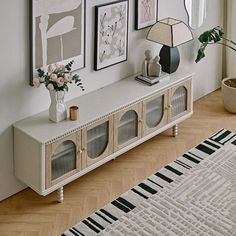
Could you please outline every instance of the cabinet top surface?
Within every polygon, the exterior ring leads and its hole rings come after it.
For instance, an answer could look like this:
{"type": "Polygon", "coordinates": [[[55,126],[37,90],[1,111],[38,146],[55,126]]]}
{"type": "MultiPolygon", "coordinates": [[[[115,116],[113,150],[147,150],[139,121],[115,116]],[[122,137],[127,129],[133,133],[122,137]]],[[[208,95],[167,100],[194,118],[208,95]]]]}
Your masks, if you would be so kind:
{"type": "Polygon", "coordinates": [[[15,123],[14,127],[22,131],[36,140],[41,143],[46,143],[67,133],[85,126],[85,125],[104,117],[120,109],[124,108],[124,106],[134,103],[143,99],[153,94],[179,83],[187,78],[191,77],[194,73],[181,70],[179,70],[175,73],[171,74],[169,79],[166,79],[152,86],[148,86],[133,79],[136,77],[134,76],[124,79],[95,91],[89,93],[72,100],[67,103],[67,107],[74,105],[79,107],[79,117],[77,121],[71,121],[68,119],[55,124],[49,120],[48,110],[15,123]]]}

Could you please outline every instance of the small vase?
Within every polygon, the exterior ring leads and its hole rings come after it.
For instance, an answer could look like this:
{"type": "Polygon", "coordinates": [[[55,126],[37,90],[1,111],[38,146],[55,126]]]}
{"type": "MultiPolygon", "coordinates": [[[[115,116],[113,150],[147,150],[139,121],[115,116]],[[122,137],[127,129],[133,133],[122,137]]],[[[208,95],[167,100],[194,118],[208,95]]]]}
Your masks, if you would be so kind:
{"type": "Polygon", "coordinates": [[[56,123],[61,121],[67,119],[67,110],[66,105],[64,101],[65,93],[65,91],[58,91],[52,90],[54,91],[50,91],[51,105],[50,103],[49,112],[49,119],[54,122],[56,122],[56,123]]]}

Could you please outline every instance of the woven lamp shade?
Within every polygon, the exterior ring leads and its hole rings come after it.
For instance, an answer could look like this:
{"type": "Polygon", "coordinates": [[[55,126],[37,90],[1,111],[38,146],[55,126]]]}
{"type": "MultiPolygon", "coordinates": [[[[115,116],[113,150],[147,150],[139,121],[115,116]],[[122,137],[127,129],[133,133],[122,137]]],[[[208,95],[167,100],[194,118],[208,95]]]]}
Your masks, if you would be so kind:
{"type": "Polygon", "coordinates": [[[152,27],[148,33],[147,38],[148,40],[164,45],[171,47],[175,47],[192,40],[193,36],[191,31],[187,25],[183,22],[182,21],[171,18],[167,18],[160,21],[159,21],[152,27]]]}

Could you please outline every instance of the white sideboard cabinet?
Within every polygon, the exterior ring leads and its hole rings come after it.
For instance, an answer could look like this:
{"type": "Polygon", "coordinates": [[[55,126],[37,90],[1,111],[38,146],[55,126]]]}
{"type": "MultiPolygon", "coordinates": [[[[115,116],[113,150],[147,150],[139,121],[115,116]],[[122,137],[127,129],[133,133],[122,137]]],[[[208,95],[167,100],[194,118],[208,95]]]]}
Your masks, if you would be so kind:
{"type": "Polygon", "coordinates": [[[179,71],[170,75],[170,78],[164,80],[159,83],[152,86],[148,86],[134,80],[134,76],[127,78],[98,90],[87,94],[69,102],[67,106],[74,105],[79,106],[79,119],[75,121],[66,120],[59,123],[54,123],[48,120],[48,111],[43,112],[18,122],[14,124],[14,164],[16,177],[39,194],[44,196],[58,189],[58,201],[63,202],[63,186],[92,170],[169,128],[173,127],[173,136],[178,135],[178,123],[191,116],[193,100],[192,97],[192,73],[186,72],[180,69],[179,71]]]}

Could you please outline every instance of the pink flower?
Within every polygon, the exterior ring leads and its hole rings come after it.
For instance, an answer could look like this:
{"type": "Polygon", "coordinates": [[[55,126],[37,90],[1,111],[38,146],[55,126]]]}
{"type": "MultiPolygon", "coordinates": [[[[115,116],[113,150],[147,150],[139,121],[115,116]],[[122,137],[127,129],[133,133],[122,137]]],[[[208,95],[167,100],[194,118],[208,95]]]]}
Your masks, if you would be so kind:
{"type": "Polygon", "coordinates": [[[52,81],[53,81],[57,82],[58,78],[56,74],[51,74],[50,79],[52,81]]]}
{"type": "Polygon", "coordinates": [[[49,83],[47,86],[47,89],[50,91],[54,90],[54,88],[53,84],[49,83]]]}
{"type": "Polygon", "coordinates": [[[66,73],[68,74],[64,74],[65,83],[66,82],[71,82],[72,78],[70,74],[66,73]]]}
{"type": "Polygon", "coordinates": [[[56,82],[57,82],[58,87],[62,87],[64,85],[65,81],[63,77],[59,77],[56,82]]]}
{"type": "Polygon", "coordinates": [[[58,69],[61,71],[65,71],[65,66],[64,65],[60,65],[58,69]]]}
{"type": "Polygon", "coordinates": [[[54,72],[57,68],[58,67],[54,64],[50,64],[48,67],[48,73],[50,74],[54,72]]]}
{"type": "Polygon", "coordinates": [[[39,87],[40,85],[40,80],[38,78],[34,78],[33,80],[33,84],[35,87],[39,87]]]}

